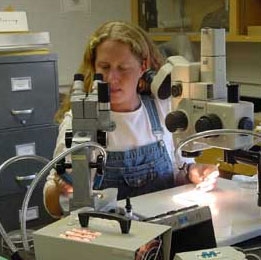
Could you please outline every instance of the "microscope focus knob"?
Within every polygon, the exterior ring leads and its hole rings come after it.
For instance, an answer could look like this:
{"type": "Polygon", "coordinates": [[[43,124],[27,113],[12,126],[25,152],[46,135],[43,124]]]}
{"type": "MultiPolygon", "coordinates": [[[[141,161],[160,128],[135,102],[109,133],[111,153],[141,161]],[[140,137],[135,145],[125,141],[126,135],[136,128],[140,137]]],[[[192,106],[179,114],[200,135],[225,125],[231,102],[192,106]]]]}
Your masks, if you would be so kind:
{"type": "Polygon", "coordinates": [[[174,131],[180,130],[185,131],[188,126],[188,120],[187,116],[184,112],[180,111],[173,111],[166,116],[165,120],[165,124],[167,128],[170,132],[176,132],[174,131]]]}
{"type": "Polygon", "coordinates": [[[248,117],[244,117],[240,119],[238,125],[238,127],[239,129],[252,130],[254,129],[254,124],[252,119],[248,117]]]}
{"type": "Polygon", "coordinates": [[[195,128],[196,132],[201,132],[209,130],[218,129],[222,129],[222,122],[220,118],[217,115],[213,114],[208,114],[201,117],[197,120],[195,124],[195,128]]]}

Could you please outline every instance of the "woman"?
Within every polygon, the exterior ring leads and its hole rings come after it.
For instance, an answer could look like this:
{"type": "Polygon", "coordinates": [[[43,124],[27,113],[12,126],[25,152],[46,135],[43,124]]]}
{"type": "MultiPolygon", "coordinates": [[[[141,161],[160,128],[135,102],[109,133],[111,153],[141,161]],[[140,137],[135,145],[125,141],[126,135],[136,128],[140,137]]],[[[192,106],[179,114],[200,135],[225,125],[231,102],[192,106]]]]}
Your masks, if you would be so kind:
{"type": "MultiPolygon", "coordinates": [[[[189,164],[184,171],[180,171],[175,167],[174,150],[172,135],[166,128],[164,122],[166,116],[170,111],[170,100],[159,100],[148,92],[148,84],[144,76],[148,70],[158,71],[163,64],[163,60],[157,48],[142,29],[129,23],[116,21],[103,24],[92,36],[87,45],[79,72],[84,74],[84,83],[86,92],[90,91],[94,74],[101,73],[104,79],[110,86],[112,119],[116,124],[116,129],[108,134],[108,145],[107,149],[108,155],[104,177],[101,188],[118,187],[118,199],[122,199],[128,196],[135,196],[180,185],[188,182],[201,183],[217,167],[210,165],[203,165],[189,164]]],[[[59,194],[72,192],[72,186],[66,183],[53,171],[48,177],[44,190],[45,204],[51,215],[60,217],[61,213],[59,202],[59,194]]],[[[69,97],[63,104],[56,117],[60,123],[60,129],[54,156],[65,150],[64,140],[65,130],[71,128],[72,114],[71,116],[69,97]]],[[[216,180],[213,180],[206,185],[209,189],[213,188],[216,180]]]]}

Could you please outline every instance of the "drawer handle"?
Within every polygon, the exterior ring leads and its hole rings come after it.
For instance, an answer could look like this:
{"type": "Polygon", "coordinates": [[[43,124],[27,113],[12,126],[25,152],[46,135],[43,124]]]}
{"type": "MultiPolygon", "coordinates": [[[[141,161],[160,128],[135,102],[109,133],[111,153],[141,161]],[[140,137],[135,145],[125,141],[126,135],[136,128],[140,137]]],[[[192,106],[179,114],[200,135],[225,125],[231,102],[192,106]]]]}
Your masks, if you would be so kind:
{"type": "Polygon", "coordinates": [[[34,109],[32,107],[31,109],[19,110],[14,110],[12,109],[11,111],[12,115],[25,115],[23,114],[27,115],[32,114],[34,109]]]}
{"type": "Polygon", "coordinates": [[[16,181],[22,182],[23,181],[33,180],[36,176],[35,174],[31,174],[33,175],[23,176],[16,176],[16,181]]]}

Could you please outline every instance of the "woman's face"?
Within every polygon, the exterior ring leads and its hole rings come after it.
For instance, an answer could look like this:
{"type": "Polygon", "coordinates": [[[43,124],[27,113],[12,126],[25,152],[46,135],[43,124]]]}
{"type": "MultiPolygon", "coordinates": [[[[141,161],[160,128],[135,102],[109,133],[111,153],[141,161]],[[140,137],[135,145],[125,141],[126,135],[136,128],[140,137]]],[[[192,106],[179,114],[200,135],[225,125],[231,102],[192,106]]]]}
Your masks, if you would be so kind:
{"type": "Polygon", "coordinates": [[[140,102],[139,98],[137,94],[137,86],[139,79],[143,73],[146,68],[141,63],[131,52],[129,45],[120,42],[118,41],[106,40],[98,46],[96,50],[95,71],[97,73],[102,73],[105,81],[109,83],[110,87],[111,101],[111,110],[119,112],[126,112],[135,110],[139,106],[140,102]]]}

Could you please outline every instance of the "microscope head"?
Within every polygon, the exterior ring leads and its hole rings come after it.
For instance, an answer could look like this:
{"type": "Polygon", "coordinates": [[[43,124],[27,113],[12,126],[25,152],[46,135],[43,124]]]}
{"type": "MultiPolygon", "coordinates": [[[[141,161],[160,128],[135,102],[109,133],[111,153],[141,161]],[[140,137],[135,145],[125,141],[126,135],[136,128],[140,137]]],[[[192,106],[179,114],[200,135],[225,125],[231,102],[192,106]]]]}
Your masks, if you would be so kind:
{"type": "MultiPolygon", "coordinates": [[[[184,57],[178,56],[169,57],[166,64],[159,71],[155,76],[151,85],[152,93],[160,98],[163,96],[167,98],[171,98],[172,111],[166,117],[165,122],[167,129],[173,133],[174,141],[177,144],[182,140],[196,133],[217,129],[230,129],[253,130],[254,114],[254,108],[252,103],[239,100],[239,92],[237,84],[227,82],[226,77],[225,35],[225,29],[217,29],[205,28],[201,30],[201,58],[200,62],[189,62],[184,57]],[[166,77],[170,77],[170,84],[167,86],[163,84],[166,77]],[[162,92],[167,90],[168,95],[163,95],[162,92]]],[[[186,145],[183,149],[188,152],[192,153],[213,147],[215,147],[232,150],[253,146],[253,136],[236,134],[234,135],[221,135],[205,137],[186,145]]]]}
{"type": "MultiPolygon", "coordinates": [[[[74,78],[74,89],[78,91],[74,91],[71,96],[71,105],[73,118],[72,122],[73,140],[77,143],[88,141],[98,142],[100,144],[105,147],[107,146],[107,132],[113,131],[116,127],[115,123],[111,119],[110,96],[110,91],[109,84],[101,79],[99,76],[98,79],[93,81],[93,92],[89,93],[88,94],[84,92],[83,81],[83,77],[79,79],[79,77],[74,78]],[[77,86],[82,84],[82,87],[77,86]]],[[[96,76],[101,74],[97,74],[96,76]]]]}

